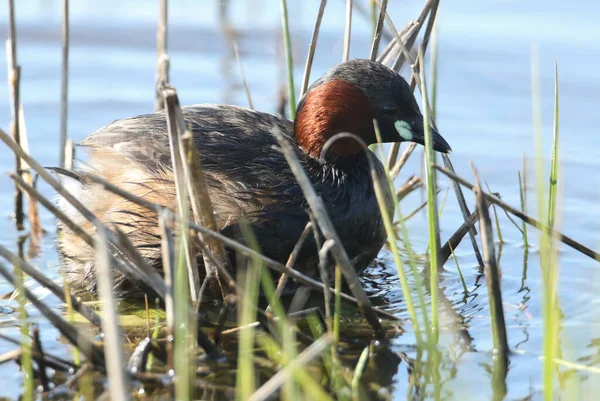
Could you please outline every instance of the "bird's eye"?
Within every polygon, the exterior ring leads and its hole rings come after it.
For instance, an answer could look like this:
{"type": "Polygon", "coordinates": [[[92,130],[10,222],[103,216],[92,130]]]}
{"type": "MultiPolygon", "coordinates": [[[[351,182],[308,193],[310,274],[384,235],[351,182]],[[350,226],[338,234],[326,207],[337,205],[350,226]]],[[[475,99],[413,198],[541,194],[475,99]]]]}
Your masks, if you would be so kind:
{"type": "Polygon", "coordinates": [[[396,105],[392,104],[387,104],[389,105],[385,105],[383,110],[385,115],[389,116],[393,116],[396,115],[398,109],[397,109],[396,105]]]}

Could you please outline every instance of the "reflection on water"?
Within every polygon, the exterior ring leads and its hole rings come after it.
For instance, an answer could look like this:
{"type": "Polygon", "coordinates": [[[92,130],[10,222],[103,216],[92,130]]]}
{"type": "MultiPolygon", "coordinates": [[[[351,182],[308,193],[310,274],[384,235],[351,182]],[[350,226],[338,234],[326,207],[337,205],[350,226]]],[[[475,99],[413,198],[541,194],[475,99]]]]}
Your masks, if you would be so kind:
{"type": "MultiPolygon", "coordinates": [[[[530,48],[535,42],[540,56],[544,132],[548,139],[552,121],[553,60],[558,59],[561,88],[561,207],[563,231],[596,249],[600,240],[600,175],[591,173],[600,170],[600,137],[596,133],[600,86],[597,74],[600,64],[600,29],[592,17],[600,11],[599,3],[587,1],[565,3],[553,0],[544,3],[462,0],[442,3],[439,16],[440,54],[437,113],[438,125],[454,149],[452,159],[460,175],[471,176],[468,160],[472,159],[483,179],[511,205],[520,205],[517,172],[522,169],[522,154],[528,154],[532,173],[532,144],[530,78],[530,48]]],[[[440,353],[417,350],[392,258],[386,249],[365,275],[364,283],[375,304],[402,317],[405,332],[373,352],[377,361],[364,373],[385,387],[378,390],[396,399],[456,399],[491,399],[492,362],[487,291],[470,246],[466,241],[454,252],[466,285],[465,292],[457,266],[451,258],[441,276],[443,325],[440,353]],[[417,372],[438,372],[431,377],[417,372]]],[[[232,43],[236,41],[255,108],[274,113],[280,106],[283,64],[278,2],[274,0],[233,0],[229,2],[176,0],[170,2],[169,52],[172,79],[183,103],[215,102],[248,105],[232,43]]],[[[108,0],[72,2],[72,28],[69,134],[77,141],[114,119],[145,113],[152,109],[155,66],[155,25],[157,9],[153,2],[108,0]]],[[[543,338],[542,289],[536,233],[529,230],[530,249],[525,251],[521,232],[498,210],[504,241],[498,255],[503,274],[502,288],[509,342],[513,351],[507,380],[508,399],[541,399],[541,354],[543,338]]],[[[25,0],[17,2],[19,62],[22,66],[22,94],[31,151],[43,165],[56,165],[58,160],[60,49],[60,0],[25,0]]],[[[560,246],[559,304],[562,312],[561,355],[562,359],[597,368],[600,362],[600,322],[598,265],[568,248],[560,246]]],[[[343,2],[330,1],[326,10],[313,70],[313,79],[342,58],[343,2]]],[[[319,0],[289,1],[298,83],[301,73],[319,0]]],[[[566,392],[577,388],[582,397],[600,392],[596,374],[560,366],[557,385],[566,392]]],[[[55,220],[42,210],[42,224],[46,232],[36,264],[56,279],[55,220]]],[[[356,12],[351,57],[366,57],[369,47],[370,22],[356,12]]],[[[21,233],[14,229],[6,206],[0,213],[0,243],[25,253],[29,244],[20,242],[21,233]]],[[[11,169],[12,156],[0,145],[0,205],[12,205],[12,184],[5,173],[11,169]]],[[[70,350],[58,340],[57,332],[32,309],[32,320],[39,320],[47,351],[70,356],[70,350]]],[[[20,375],[11,364],[0,365],[0,396],[15,396],[19,392],[20,375]]],[[[406,2],[391,2],[389,11],[398,27],[416,15],[422,4],[414,0],[406,2]]],[[[426,223],[421,213],[407,223],[414,249],[423,254],[427,246],[426,223]]],[[[461,224],[461,213],[450,195],[441,219],[443,241],[461,224]]],[[[14,303],[0,300],[0,332],[16,337],[14,303]]],[[[0,85],[0,126],[6,130],[10,119],[7,87],[0,85]]],[[[414,210],[422,201],[416,192],[403,201],[403,211],[414,210]]],[[[419,171],[419,157],[415,154],[399,181],[419,171]]],[[[530,214],[535,214],[535,190],[528,188],[530,214]]],[[[351,362],[362,350],[348,349],[345,357],[351,362]]],[[[12,350],[12,345],[0,340],[0,354],[12,350]]],[[[6,10],[1,10],[0,22],[6,32],[6,10]]],[[[9,286],[0,281],[0,293],[9,292],[9,286]]],[[[48,303],[59,304],[38,289],[48,303]]],[[[0,63],[0,76],[6,76],[5,63],[0,63]]],[[[41,186],[42,193],[52,196],[48,188],[41,186]]],[[[448,187],[448,182],[440,178],[441,186],[448,187]]],[[[423,271],[424,257],[418,268],[423,271]]]]}

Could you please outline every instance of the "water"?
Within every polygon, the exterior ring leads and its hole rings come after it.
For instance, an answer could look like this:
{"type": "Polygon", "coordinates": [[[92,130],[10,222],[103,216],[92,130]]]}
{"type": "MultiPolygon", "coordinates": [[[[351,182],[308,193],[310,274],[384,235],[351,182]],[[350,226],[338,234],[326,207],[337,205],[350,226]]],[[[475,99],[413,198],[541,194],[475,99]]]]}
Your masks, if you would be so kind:
{"type": "MultiPolygon", "coordinates": [[[[460,176],[473,177],[468,162],[472,160],[482,178],[510,204],[519,205],[517,171],[522,169],[523,153],[529,158],[529,178],[533,182],[533,135],[531,109],[531,60],[533,47],[538,55],[546,155],[550,155],[553,97],[553,62],[558,59],[560,83],[560,220],[564,232],[596,250],[600,240],[600,164],[598,153],[600,137],[596,134],[600,87],[597,72],[600,67],[600,29],[594,17],[600,9],[595,1],[564,2],[468,1],[442,2],[439,14],[438,128],[454,149],[452,159],[460,176]]],[[[279,89],[285,82],[279,16],[279,2],[272,0],[233,0],[223,21],[216,1],[171,0],[168,50],[171,60],[171,78],[184,104],[208,102],[248,105],[230,42],[224,30],[225,22],[236,36],[255,108],[273,113],[277,106],[279,89]]],[[[154,94],[156,1],[72,1],[69,94],[69,134],[76,142],[112,120],[152,111],[154,94]]],[[[22,0],[17,3],[18,61],[22,68],[22,95],[32,155],[45,166],[57,166],[60,95],[60,0],[22,0]]],[[[510,347],[523,353],[511,355],[507,399],[542,399],[541,360],[543,334],[542,289],[537,248],[530,249],[525,279],[523,243],[520,232],[500,213],[504,239],[500,263],[503,274],[502,287],[510,347]]],[[[454,262],[449,262],[441,280],[445,295],[468,328],[474,351],[444,362],[441,396],[445,399],[490,399],[491,340],[485,282],[479,275],[471,247],[466,241],[455,251],[471,295],[463,300],[462,287],[454,262]]],[[[598,264],[561,244],[560,257],[559,301],[563,316],[560,339],[563,360],[598,367],[600,324],[598,264]]],[[[329,0],[313,68],[313,79],[342,59],[344,2],[329,0]]],[[[408,318],[390,255],[382,250],[379,267],[370,269],[365,281],[386,308],[408,318]]],[[[318,1],[289,1],[297,79],[299,83],[318,1]]],[[[19,234],[11,223],[12,184],[6,173],[12,168],[12,155],[0,144],[0,243],[15,250],[19,234]]],[[[42,210],[42,224],[47,232],[36,265],[56,278],[55,219],[42,210]]],[[[576,372],[566,380],[568,369],[560,367],[564,395],[577,385],[581,393],[574,399],[593,399],[600,389],[594,373],[576,372]]],[[[368,56],[370,24],[355,11],[351,57],[368,56]]],[[[21,376],[12,363],[0,365],[0,396],[15,397],[19,393],[21,376]]],[[[443,241],[461,224],[461,214],[451,192],[440,221],[443,241]]],[[[403,362],[391,370],[389,389],[396,399],[404,399],[408,385],[407,365],[403,362]]],[[[421,1],[391,3],[389,11],[398,27],[417,15],[421,1]]],[[[419,253],[427,247],[426,221],[421,214],[409,221],[412,242],[419,253]]],[[[58,333],[40,319],[46,351],[67,354],[71,351],[58,340],[58,333]]],[[[407,323],[407,333],[395,338],[392,349],[414,358],[414,337],[407,323]]],[[[10,118],[8,88],[0,85],[0,126],[7,131],[10,118]]],[[[15,314],[0,315],[0,332],[16,337],[15,314]]],[[[417,191],[405,200],[401,207],[406,214],[422,202],[417,191]]],[[[419,170],[418,157],[411,158],[399,181],[419,170]]],[[[440,336],[444,351],[453,348],[453,335],[447,330],[440,336]]],[[[531,190],[529,208],[534,215],[535,192],[531,190]]],[[[8,343],[0,341],[0,353],[13,349],[8,343]]],[[[7,16],[3,7],[0,18],[5,33],[7,16]]],[[[0,293],[8,292],[11,287],[1,280],[0,293]]],[[[530,229],[530,242],[536,247],[537,235],[530,229]]],[[[6,76],[5,63],[0,63],[0,76],[6,76]]],[[[49,196],[53,193],[42,184],[42,192],[49,196]]],[[[47,301],[61,307],[49,296],[47,301]]],[[[431,396],[430,388],[421,394],[431,396]]]]}

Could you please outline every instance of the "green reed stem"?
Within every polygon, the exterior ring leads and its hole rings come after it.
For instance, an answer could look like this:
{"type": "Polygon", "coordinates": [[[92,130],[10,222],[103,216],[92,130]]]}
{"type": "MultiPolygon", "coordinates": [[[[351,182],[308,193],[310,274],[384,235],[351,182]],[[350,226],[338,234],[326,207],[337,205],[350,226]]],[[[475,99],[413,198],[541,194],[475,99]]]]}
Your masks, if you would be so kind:
{"type": "Polygon", "coordinates": [[[281,12],[285,51],[288,83],[288,100],[290,112],[290,119],[294,120],[296,112],[296,100],[293,69],[293,59],[290,34],[287,4],[287,0],[280,0],[281,8],[281,12]]]}
{"type": "MultiPolygon", "coordinates": [[[[437,343],[439,327],[438,314],[438,270],[439,234],[439,228],[437,204],[436,191],[436,179],[433,167],[434,161],[434,155],[427,97],[424,68],[420,68],[421,90],[423,105],[423,117],[425,130],[425,154],[428,204],[429,242],[431,246],[429,271],[430,275],[431,309],[431,323],[433,335],[432,339],[433,343],[437,343]]],[[[424,67],[423,57],[421,53],[420,65],[424,67]]]]}
{"type": "MultiPolygon", "coordinates": [[[[278,351],[279,359],[278,363],[284,364],[286,368],[290,368],[290,364],[296,359],[297,353],[294,326],[289,322],[279,297],[274,296],[275,290],[272,277],[268,269],[266,269],[262,260],[258,259],[256,261],[259,265],[260,282],[266,299],[272,300],[271,309],[276,319],[275,323],[283,347],[278,351]]],[[[297,391],[298,387],[296,383],[308,393],[312,392],[315,383],[304,375],[298,374],[295,371],[292,376],[294,380],[285,381],[283,388],[286,397],[290,399],[298,399],[300,396],[297,391]]],[[[257,239],[249,224],[242,224],[243,235],[246,242],[253,250],[260,254],[261,250],[257,239]]],[[[257,305],[258,299],[256,299],[251,305],[257,305]]],[[[244,297],[244,303],[251,302],[244,297]]],[[[254,331],[255,339],[259,339],[254,331]]]]}
{"type": "MultiPolygon", "coordinates": [[[[497,235],[500,246],[501,247],[504,242],[498,216],[497,209],[495,204],[492,204],[492,206],[497,235]]],[[[486,181],[485,183],[486,187],[489,193],[493,193],[492,192],[486,181]]]]}
{"type": "MultiPolygon", "coordinates": [[[[373,184],[387,236],[388,244],[393,255],[405,301],[407,310],[411,319],[414,329],[417,342],[422,343],[423,339],[421,332],[420,326],[412,298],[412,294],[405,271],[404,266],[397,243],[397,233],[393,223],[392,217],[385,202],[384,191],[377,177],[373,177],[373,184]]],[[[375,132],[379,145],[380,156],[383,162],[387,183],[388,190],[392,197],[397,213],[402,233],[405,246],[408,253],[411,270],[414,277],[415,285],[424,322],[428,339],[432,337],[419,273],[416,267],[416,260],[410,242],[404,219],[400,208],[400,204],[394,186],[381,144],[381,136],[377,124],[374,124],[375,132]]]]}
{"type": "MultiPolygon", "coordinates": [[[[519,170],[518,175],[519,188],[520,200],[521,212],[526,214],[525,193],[525,189],[521,174],[519,170]]],[[[522,227],[524,246],[525,250],[528,250],[529,245],[528,241],[527,228],[527,223],[524,221],[522,221],[522,227]]]]}
{"type": "Polygon", "coordinates": [[[29,335],[29,329],[28,314],[26,308],[27,300],[25,296],[24,277],[18,261],[13,264],[14,268],[14,284],[17,295],[19,323],[21,336],[21,369],[23,373],[23,388],[22,395],[20,399],[24,401],[30,401],[34,399],[34,379],[32,363],[32,341],[29,335]]]}
{"type": "MultiPolygon", "coordinates": [[[[69,282],[66,278],[66,276],[63,276],[63,288],[65,297],[67,316],[69,322],[72,323],[75,321],[74,316],[70,289],[69,282]]],[[[73,358],[75,366],[80,366],[80,359],[79,350],[77,347],[73,347],[73,358]]]]}
{"type": "MultiPolygon", "coordinates": [[[[239,333],[238,356],[238,362],[236,378],[236,399],[241,400],[245,400],[249,398],[256,389],[256,376],[254,362],[254,356],[255,330],[252,324],[256,319],[256,307],[258,304],[258,296],[260,285],[262,266],[261,260],[252,256],[248,262],[248,266],[244,272],[238,274],[243,274],[244,279],[240,281],[244,283],[244,291],[239,300],[238,309],[238,323],[241,328],[239,333]]],[[[249,244],[250,248],[254,248],[258,249],[258,243],[250,228],[247,224],[241,224],[240,226],[245,239],[249,244]]]]}
{"type": "Polygon", "coordinates": [[[458,271],[461,282],[463,287],[464,293],[466,296],[468,293],[468,289],[466,285],[466,282],[463,275],[457,259],[454,250],[450,244],[451,256],[452,254],[452,256],[458,271]]]}
{"type": "Polygon", "coordinates": [[[352,388],[352,401],[359,401],[365,397],[361,394],[360,381],[369,356],[369,346],[366,346],[362,352],[355,368],[351,386],[352,388]]]}
{"type": "Polygon", "coordinates": [[[557,61],[555,61],[555,71],[554,110],[553,141],[550,178],[548,210],[548,227],[553,228],[555,220],[557,197],[558,173],[558,148],[559,126],[559,97],[558,74],[558,68],[557,61]]]}
{"type": "MultiPolygon", "coordinates": [[[[557,311],[558,307],[556,294],[557,280],[557,258],[552,249],[552,239],[549,231],[543,230],[541,234],[540,249],[540,261],[543,279],[543,299],[544,333],[543,349],[544,361],[543,373],[544,393],[544,400],[549,401],[554,400],[554,380],[555,360],[558,343],[558,315],[557,311]]],[[[550,199],[545,199],[547,193],[545,189],[546,178],[544,168],[540,84],[537,50],[533,47],[532,52],[532,102],[536,160],[536,178],[538,213],[540,221],[550,218],[550,211],[546,208],[550,203],[550,199]]],[[[555,126],[558,125],[557,114],[558,107],[555,107],[555,126]]],[[[555,88],[555,98],[559,96],[555,88]]]]}
{"type": "MultiPolygon", "coordinates": [[[[285,356],[285,352],[271,336],[263,332],[258,332],[256,338],[257,342],[269,359],[281,364],[286,364],[286,369],[289,369],[293,380],[287,380],[288,382],[299,383],[304,391],[304,398],[301,394],[297,394],[295,398],[289,398],[281,397],[284,399],[289,399],[293,400],[300,399],[308,399],[318,401],[331,401],[332,397],[323,389],[322,385],[313,378],[305,368],[299,368],[297,359],[288,361],[282,360],[282,356],[285,356]]],[[[266,399],[257,395],[260,391],[255,394],[251,400],[260,399],[266,399]]],[[[322,355],[329,347],[325,347],[321,353],[322,355]]]]}
{"type": "Polygon", "coordinates": [[[341,269],[336,264],[335,273],[335,292],[334,311],[333,332],[334,340],[332,345],[336,347],[339,343],[340,335],[341,311],[341,290],[342,278],[341,269]]]}
{"type": "Polygon", "coordinates": [[[192,356],[194,352],[191,329],[191,323],[189,313],[191,305],[188,277],[188,269],[186,261],[186,249],[183,237],[189,230],[181,229],[179,241],[180,241],[176,265],[176,276],[174,284],[174,342],[173,346],[174,352],[174,367],[177,378],[175,385],[175,395],[177,400],[181,400],[188,401],[193,399],[193,390],[194,364],[192,356]]]}
{"type": "Polygon", "coordinates": [[[439,47],[438,46],[438,29],[437,18],[436,18],[431,36],[431,68],[431,89],[430,102],[432,118],[435,120],[437,112],[437,88],[438,66],[439,47]]]}
{"type": "Polygon", "coordinates": [[[378,9],[376,0],[370,0],[371,12],[372,32],[374,35],[377,30],[378,20],[378,9]]]}

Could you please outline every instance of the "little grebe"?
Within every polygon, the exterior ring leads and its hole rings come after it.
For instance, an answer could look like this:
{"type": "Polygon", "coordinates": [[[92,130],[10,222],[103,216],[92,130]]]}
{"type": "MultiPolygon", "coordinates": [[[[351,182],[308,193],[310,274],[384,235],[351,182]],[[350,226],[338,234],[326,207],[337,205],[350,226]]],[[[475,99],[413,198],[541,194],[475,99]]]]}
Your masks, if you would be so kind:
{"type": "MultiPolygon", "coordinates": [[[[272,133],[275,128],[283,133],[295,147],[299,160],[309,176],[316,191],[325,203],[329,215],[356,270],[361,271],[374,259],[382,247],[386,236],[372,184],[366,152],[355,140],[348,138],[335,141],[323,156],[321,151],[328,139],[338,133],[347,132],[357,135],[367,144],[377,143],[373,121],[377,121],[383,142],[411,141],[424,144],[423,117],[406,81],[384,65],[366,60],[353,60],[334,67],[312,85],[300,102],[294,122],[274,115],[229,105],[195,105],[181,108],[186,124],[192,131],[202,162],[219,229],[226,235],[239,239],[236,224],[241,218],[250,223],[265,255],[284,264],[308,221],[306,201],[272,133]]],[[[158,112],[116,121],[95,132],[80,144],[89,151],[89,162],[84,168],[132,193],[161,205],[173,208],[176,200],[165,112],[158,112]]],[[[156,214],[110,193],[82,179],[70,180],[65,178],[70,190],[107,225],[121,229],[143,255],[158,268],[161,262],[160,236],[156,214]]],[[[66,227],[62,227],[63,232],[59,244],[67,277],[79,290],[95,291],[94,266],[95,252],[66,227]]],[[[308,274],[313,274],[318,260],[316,244],[310,235],[300,254],[296,268],[308,274]]],[[[121,278],[116,281],[117,290],[125,296],[139,296],[142,292],[121,278]]],[[[61,202],[62,210],[92,233],[92,227],[72,208],[61,202]]],[[[432,131],[435,151],[449,152],[451,148],[437,132],[432,131]]],[[[383,166],[375,159],[375,166],[379,174],[384,174],[383,166]]],[[[391,195],[387,192],[388,203],[392,208],[391,195]]],[[[77,177],[76,169],[70,176],[77,177]]]]}

